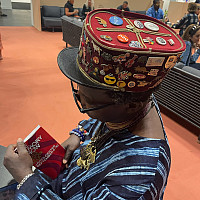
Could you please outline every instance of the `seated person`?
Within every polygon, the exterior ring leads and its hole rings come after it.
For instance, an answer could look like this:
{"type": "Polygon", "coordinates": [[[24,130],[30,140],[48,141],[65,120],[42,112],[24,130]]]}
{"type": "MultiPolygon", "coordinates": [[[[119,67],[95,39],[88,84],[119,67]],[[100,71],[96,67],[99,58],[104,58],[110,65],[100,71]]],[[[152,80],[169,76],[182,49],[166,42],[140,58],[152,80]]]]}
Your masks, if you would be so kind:
{"type": "MultiPolygon", "coordinates": [[[[26,149],[22,140],[18,140],[17,145],[18,154],[14,152],[15,145],[9,145],[3,163],[19,184],[14,199],[24,199],[28,200],[45,199],[61,200],[62,199],[81,200],[85,199],[90,200],[98,199],[105,200],[124,199],[136,200],[140,199],[151,200],[162,200],[170,169],[171,157],[167,137],[164,129],[158,105],[155,98],[152,94],[157,89],[170,68],[174,66],[179,54],[185,49],[180,46],[184,42],[177,36],[169,37],[176,40],[176,45],[171,46],[169,51],[162,44],[162,39],[159,47],[147,44],[140,48],[132,46],[130,52],[130,46],[121,42],[125,37],[117,37],[121,40],[110,40],[111,36],[117,36],[122,33],[108,31],[99,33],[96,29],[101,26],[103,20],[112,27],[116,25],[110,23],[109,18],[116,15],[116,10],[110,9],[92,10],[86,17],[85,23],[89,27],[87,31],[83,29],[80,43],[80,47],[67,48],[61,51],[58,57],[58,64],[61,70],[71,81],[72,91],[76,105],[81,113],[87,113],[91,118],[80,122],[78,127],[71,132],[69,139],[63,143],[67,155],[74,152],[70,160],[68,155],[66,159],[68,166],[54,181],[47,178],[42,172],[32,173],[32,160],[26,149]],[[144,51],[141,55],[141,49],[147,45],[151,46],[151,51],[144,51]]],[[[161,27],[163,32],[170,33],[174,30],[158,21],[157,25],[161,27]]],[[[136,17],[135,13],[129,13],[129,22],[133,24],[136,17]]],[[[148,16],[136,14],[141,21],[148,16]]],[[[130,41],[137,37],[132,32],[129,36],[130,41]]],[[[153,36],[147,33],[142,36],[147,37],[153,36]]]]}
{"type": "Polygon", "coordinates": [[[66,16],[75,17],[79,17],[78,14],[79,11],[76,9],[74,10],[73,6],[74,2],[74,0],[68,0],[64,7],[65,8],[65,12],[66,16]]]}
{"type": "Polygon", "coordinates": [[[183,17],[178,23],[173,25],[172,27],[176,29],[180,29],[179,34],[181,37],[183,34],[183,33],[190,24],[198,24],[198,15],[196,13],[198,8],[196,4],[197,3],[189,3],[187,8],[188,14],[183,17]]]}
{"type": "Polygon", "coordinates": [[[130,11],[129,7],[128,6],[128,1],[124,1],[122,5],[118,6],[117,9],[126,11],[130,11]]]}
{"type": "Polygon", "coordinates": [[[151,17],[155,18],[159,20],[163,20],[164,16],[164,12],[163,11],[160,7],[160,0],[153,0],[153,5],[147,10],[146,15],[150,16],[151,17]]]}
{"type": "Polygon", "coordinates": [[[82,14],[82,18],[85,19],[87,14],[91,11],[94,10],[94,1],[92,0],[87,0],[85,4],[83,5],[82,14]]]}
{"type": "Polygon", "coordinates": [[[199,70],[200,70],[200,63],[196,63],[196,62],[199,57],[200,53],[200,48],[199,50],[200,44],[200,26],[192,24],[188,26],[184,33],[182,37],[186,44],[186,49],[182,54],[181,56],[182,58],[180,62],[187,66],[190,66],[199,70]],[[192,49],[195,49],[195,52],[192,56],[192,49]]]}

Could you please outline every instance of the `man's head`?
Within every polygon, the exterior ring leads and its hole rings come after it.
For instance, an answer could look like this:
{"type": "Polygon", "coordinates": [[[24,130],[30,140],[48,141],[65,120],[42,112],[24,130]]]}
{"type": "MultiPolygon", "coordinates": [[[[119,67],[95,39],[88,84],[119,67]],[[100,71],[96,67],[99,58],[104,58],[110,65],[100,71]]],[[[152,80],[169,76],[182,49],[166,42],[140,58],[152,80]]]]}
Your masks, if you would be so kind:
{"type": "Polygon", "coordinates": [[[82,113],[86,113],[91,117],[99,120],[105,122],[118,122],[125,121],[128,119],[143,108],[148,102],[150,98],[152,91],[145,92],[141,94],[137,94],[124,92],[112,92],[108,90],[97,89],[83,86],[72,82],[72,90],[74,94],[75,101],[79,109],[82,113]]]}
{"type": "Polygon", "coordinates": [[[124,1],[122,6],[123,8],[124,9],[128,7],[128,2],[126,1],[124,1]]]}
{"type": "Polygon", "coordinates": [[[74,0],[69,0],[69,3],[74,4],[74,0]]]}
{"type": "Polygon", "coordinates": [[[189,3],[188,6],[187,11],[190,13],[196,13],[198,8],[197,4],[195,3],[189,3]]]}
{"type": "Polygon", "coordinates": [[[157,11],[159,9],[160,5],[160,0],[153,0],[153,5],[155,10],[157,11]]]}
{"type": "Polygon", "coordinates": [[[151,94],[160,84],[170,69],[174,66],[185,47],[185,42],[172,30],[168,26],[153,18],[146,16],[127,12],[127,17],[122,18],[122,11],[113,9],[103,9],[92,11],[87,15],[82,33],[80,47],[64,49],[58,56],[58,64],[65,75],[74,82],[79,85],[79,89],[74,96],[79,95],[79,99],[83,107],[87,109],[89,115],[104,121],[114,121],[117,115],[118,119],[123,112],[130,116],[134,108],[142,107],[148,100],[151,94]],[[103,110],[111,116],[104,119],[98,114],[103,110]],[[84,99],[86,95],[92,96],[92,100],[88,100],[90,104],[84,99]],[[89,109],[94,107],[102,108],[100,109],[89,109]],[[119,112],[115,117],[115,109],[119,112]],[[134,33],[133,28],[139,30],[134,33]]]}

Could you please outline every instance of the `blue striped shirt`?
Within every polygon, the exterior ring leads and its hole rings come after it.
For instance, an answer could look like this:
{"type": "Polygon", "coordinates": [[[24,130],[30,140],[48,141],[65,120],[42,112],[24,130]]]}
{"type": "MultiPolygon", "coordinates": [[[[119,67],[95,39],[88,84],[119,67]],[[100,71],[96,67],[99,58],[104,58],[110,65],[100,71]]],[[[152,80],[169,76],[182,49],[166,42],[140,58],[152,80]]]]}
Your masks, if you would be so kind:
{"type": "MultiPolygon", "coordinates": [[[[171,159],[169,146],[165,134],[165,140],[141,137],[136,135],[134,135],[127,130],[123,130],[121,133],[116,135],[109,139],[105,144],[97,153],[95,163],[90,165],[89,170],[81,169],[76,164],[77,160],[80,156],[80,149],[75,150],[70,166],[61,173],[58,178],[52,181],[50,179],[40,172],[35,174],[28,179],[16,193],[15,199],[22,200],[38,199],[47,200],[53,199],[57,200],[61,199],[74,200],[127,200],[162,200],[164,191],[166,185],[169,172],[171,159]]],[[[81,123],[89,133],[88,137],[92,137],[96,129],[100,126],[101,122],[93,119],[81,121],[81,123]]],[[[90,142],[89,138],[80,146],[85,146],[90,142]]],[[[159,109],[156,105],[159,117],[160,115],[159,109]]]]}

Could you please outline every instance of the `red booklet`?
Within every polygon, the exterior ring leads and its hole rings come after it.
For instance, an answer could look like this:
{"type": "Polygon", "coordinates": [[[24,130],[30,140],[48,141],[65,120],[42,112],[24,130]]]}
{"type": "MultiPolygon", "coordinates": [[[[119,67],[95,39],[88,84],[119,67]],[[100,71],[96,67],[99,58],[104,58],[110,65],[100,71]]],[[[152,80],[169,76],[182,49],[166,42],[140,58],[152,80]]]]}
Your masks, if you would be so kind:
{"type": "Polygon", "coordinates": [[[41,127],[38,125],[24,140],[27,150],[32,158],[34,167],[35,167],[40,170],[51,178],[53,179],[57,178],[57,177],[64,168],[64,166],[62,162],[65,154],[65,149],[41,127]]]}

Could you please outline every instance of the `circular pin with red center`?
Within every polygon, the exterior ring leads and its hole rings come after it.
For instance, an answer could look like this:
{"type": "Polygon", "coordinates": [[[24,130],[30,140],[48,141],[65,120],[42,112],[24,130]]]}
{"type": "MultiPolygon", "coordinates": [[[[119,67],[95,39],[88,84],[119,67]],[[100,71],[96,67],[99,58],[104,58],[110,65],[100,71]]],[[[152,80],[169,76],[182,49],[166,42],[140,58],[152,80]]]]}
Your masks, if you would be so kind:
{"type": "Polygon", "coordinates": [[[122,34],[119,34],[117,37],[118,40],[123,43],[127,43],[129,40],[129,39],[126,35],[122,34]]]}

